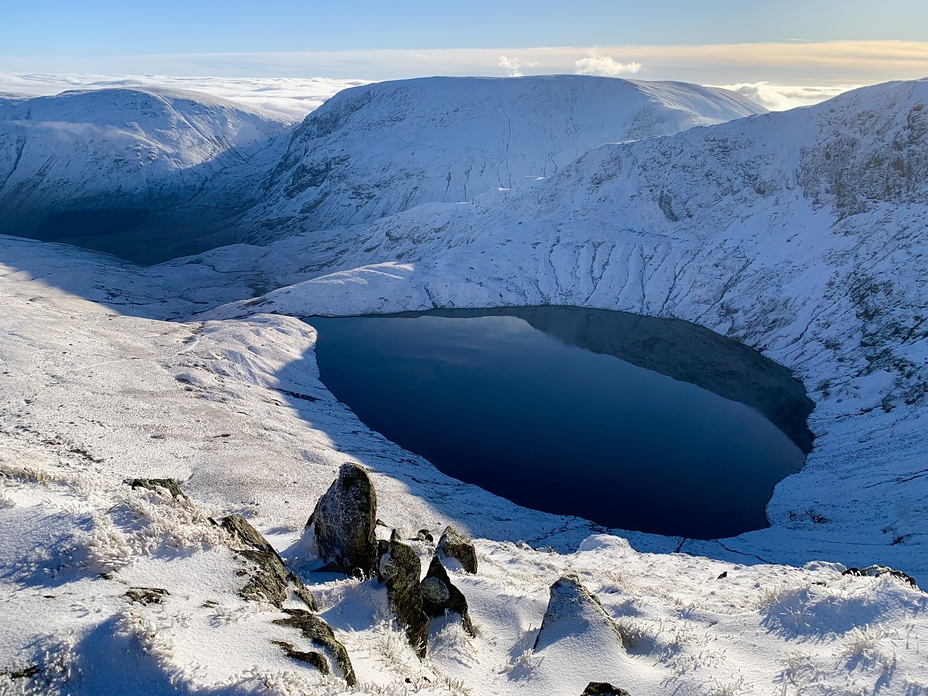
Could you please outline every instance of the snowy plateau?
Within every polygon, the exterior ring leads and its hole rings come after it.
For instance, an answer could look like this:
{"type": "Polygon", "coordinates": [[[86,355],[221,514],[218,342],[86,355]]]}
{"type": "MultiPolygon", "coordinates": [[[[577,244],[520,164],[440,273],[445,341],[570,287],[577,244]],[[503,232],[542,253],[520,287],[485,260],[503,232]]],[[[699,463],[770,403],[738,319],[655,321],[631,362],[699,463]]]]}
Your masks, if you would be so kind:
{"type": "Polygon", "coordinates": [[[913,584],[928,585],[928,247],[928,80],[889,83],[850,92],[813,107],[772,114],[731,92],[683,84],[564,76],[498,79],[436,78],[358,86],[336,94],[300,123],[215,97],[176,90],[119,88],[0,98],[0,635],[0,694],[580,694],[590,682],[607,682],[632,694],[928,694],[928,596],[913,584]],[[367,428],[321,384],[314,356],[315,330],[299,318],[442,308],[571,305],[685,319],[741,341],[794,371],[816,404],[808,422],[816,441],[803,469],[779,483],[766,509],[770,527],[717,541],[659,537],[530,510],[451,478],[367,428]],[[426,569],[447,525],[474,538],[477,573],[444,556],[449,578],[467,600],[470,625],[454,612],[430,621],[424,657],[408,641],[387,583],[324,571],[306,521],[347,462],[364,467],[377,494],[377,535],[386,544],[392,530],[426,569]],[[282,560],[284,598],[245,592],[262,575],[258,557],[282,560]],[[305,591],[351,662],[350,673],[331,642],[294,627],[308,610],[305,591]],[[274,548],[263,550],[229,522],[244,517],[274,548]],[[160,486],[129,482],[174,478],[183,492],[160,486]]]}

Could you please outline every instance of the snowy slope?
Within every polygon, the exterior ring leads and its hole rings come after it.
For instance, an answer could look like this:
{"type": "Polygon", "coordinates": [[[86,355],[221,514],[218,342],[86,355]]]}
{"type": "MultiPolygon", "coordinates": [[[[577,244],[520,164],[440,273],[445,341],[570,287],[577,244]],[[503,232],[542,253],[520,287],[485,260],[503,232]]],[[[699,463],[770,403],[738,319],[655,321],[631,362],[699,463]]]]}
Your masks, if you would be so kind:
{"type": "Polygon", "coordinates": [[[294,135],[286,155],[265,185],[266,199],[248,218],[255,226],[251,241],[268,241],[291,233],[366,223],[423,203],[465,201],[493,189],[514,187],[526,179],[552,175],[592,147],[605,143],[672,134],[695,126],[717,123],[763,112],[763,108],[730,91],[674,82],[645,82],[577,75],[509,78],[429,78],[366,85],[341,92],[307,117],[294,135]]]}
{"type": "MultiPolygon", "coordinates": [[[[619,537],[596,534],[584,521],[533,512],[451,479],[363,427],[319,382],[313,359],[314,330],[296,319],[263,315],[246,320],[167,322],[123,314],[48,285],[60,273],[104,279],[130,294],[171,297],[146,271],[71,249],[0,238],[0,291],[5,307],[0,322],[0,524],[5,532],[0,547],[0,693],[19,694],[378,694],[580,694],[588,682],[608,680],[633,694],[848,693],[922,694],[928,689],[925,644],[928,634],[927,595],[892,577],[843,577],[841,565],[814,563],[804,567],[742,564],[672,553],[640,554],[619,537]],[[433,621],[426,658],[419,660],[392,619],[383,584],[308,571],[300,534],[313,505],[346,459],[369,467],[378,496],[378,517],[405,536],[424,526],[437,534],[448,522],[477,535],[478,574],[449,569],[468,601],[477,636],[468,636],[454,618],[433,621]],[[285,616],[272,604],[239,598],[246,565],[229,550],[224,532],[209,521],[234,512],[245,514],[301,574],[319,603],[319,613],[345,645],[360,683],[356,689],[285,655],[275,641],[311,648],[299,632],[273,623],[285,616]],[[601,602],[603,619],[562,604],[536,645],[553,582],[570,573],[601,602]],[[137,476],[178,477],[190,500],[125,485],[137,476]],[[148,605],[127,593],[135,587],[167,591],[148,605]],[[26,267],[45,267],[47,279],[31,279],[26,267]]],[[[414,543],[425,561],[435,547],[414,543]]]]}
{"type": "MultiPolygon", "coordinates": [[[[0,101],[0,231],[52,240],[81,238],[83,245],[119,252],[121,239],[128,248],[145,246],[160,237],[165,245],[180,253],[191,252],[191,237],[207,237],[222,231],[220,238],[200,249],[234,241],[235,235],[221,229],[218,221],[243,207],[251,190],[256,156],[287,129],[285,117],[271,115],[207,95],[181,91],[142,89],[108,89],[68,92],[52,97],[0,101]]],[[[161,249],[160,259],[176,255],[161,249]]],[[[258,169],[273,167],[274,158],[258,169]]]]}
{"type": "Polygon", "coordinates": [[[323,257],[332,260],[314,278],[214,312],[213,317],[243,316],[257,311],[296,315],[376,313],[442,306],[572,304],[683,318],[739,339],[796,371],[818,405],[810,422],[817,439],[804,471],[780,483],[767,510],[773,527],[716,545],[687,542],[685,549],[790,562],[824,558],[856,565],[879,559],[924,577],[928,518],[928,438],[920,421],[928,403],[928,279],[926,269],[928,80],[884,85],[853,92],[818,106],[688,131],[673,137],[597,148],[549,179],[519,190],[489,194],[471,203],[423,207],[315,242],[310,234],[284,243],[288,259],[323,257]]]}

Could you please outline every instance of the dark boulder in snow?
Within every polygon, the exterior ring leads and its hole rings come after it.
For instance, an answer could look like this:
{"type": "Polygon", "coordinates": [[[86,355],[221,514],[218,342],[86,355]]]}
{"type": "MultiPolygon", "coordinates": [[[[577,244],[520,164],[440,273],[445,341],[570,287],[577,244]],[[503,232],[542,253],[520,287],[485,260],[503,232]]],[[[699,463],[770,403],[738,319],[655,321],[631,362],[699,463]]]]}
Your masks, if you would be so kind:
{"type": "Polygon", "coordinates": [[[421,581],[422,606],[425,613],[434,618],[443,616],[449,611],[457,613],[461,616],[463,626],[468,635],[475,636],[475,631],[468,610],[467,600],[461,591],[452,583],[437,554],[432,559],[425,578],[421,581]]]}
{"type": "Polygon", "coordinates": [[[357,680],[352,665],[345,647],[335,636],[330,626],[320,618],[307,611],[299,609],[283,609],[284,613],[288,614],[287,618],[274,620],[275,624],[301,630],[303,636],[315,645],[326,650],[334,661],[335,665],[349,686],[356,686],[357,680]]]}
{"type": "Polygon", "coordinates": [[[186,494],[182,491],[175,479],[171,478],[157,479],[158,478],[146,479],[135,478],[128,483],[133,488],[143,488],[154,491],[160,489],[164,489],[175,498],[187,498],[186,494]]]}
{"type": "Polygon", "coordinates": [[[578,640],[601,646],[606,649],[610,644],[622,649],[622,640],[616,625],[606,613],[598,599],[583,586],[576,575],[567,575],[556,581],[550,588],[550,599],[534,647],[534,651],[540,651],[564,639],[578,640]]]}
{"type": "Polygon", "coordinates": [[[377,544],[375,536],[376,514],[376,493],[366,471],[357,464],[347,463],[341,466],[337,479],[320,499],[306,525],[313,528],[318,555],[334,567],[349,574],[373,575],[377,565],[377,544]]]}
{"type": "Polygon", "coordinates": [[[426,650],[430,619],[423,609],[423,598],[420,583],[421,563],[414,549],[398,540],[394,531],[394,537],[390,540],[387,551],[380,558],[378,569],[378,576],[386,585],[390,606],[400,625],[405,628],[409,643],[420,657],[424,657],[426,650]]]}
{"type": "Polygon", "coordinates": [[[613,686],[607,682],[590,682],[581,695],[582,696],[631,696],[626,690],[613,686]]]}
{"type": "Polygon", "coordinates": [[[235,553],[249,562],[250,580],[239,593],[243,598],[257,601],[264,600],[280,608],[288,597],[288,588],[291,581],[295,586],[294,592],[312,609],[316,609],[315,600],[296,575],[288,571],[278,553],[244,517],[237,513],[224,518],[221,524],[231,535],[230,547],[235,553]]]}
{"type": "Polygon", "coordinates": [[[476,552],[473,543],[468,537],[449,526],[444,530],[438,545],[438,551],[447,557],[457,559],[466,571],[473,574],[477,573],[477,561],[476,552]]]}

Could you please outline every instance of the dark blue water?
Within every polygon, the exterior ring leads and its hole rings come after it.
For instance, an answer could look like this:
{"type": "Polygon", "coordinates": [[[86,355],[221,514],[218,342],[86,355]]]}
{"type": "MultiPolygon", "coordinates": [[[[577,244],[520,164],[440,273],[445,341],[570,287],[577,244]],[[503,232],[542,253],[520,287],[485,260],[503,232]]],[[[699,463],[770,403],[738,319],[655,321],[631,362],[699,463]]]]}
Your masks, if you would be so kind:
{"type": "MultiPolygon", "coordinates": [[[[697,386],[576,345],[590,343],[590,322],[582,322],[584,335],[571,339],[538,330],[518,316],[472,316],[472,312],[456,316],[313,318],[308,321],[320,331],[316,352],[323,383],[368,426],[405,448],[422,455],[448,475],[475,484],[526,507],[587,518],[605,526],[704,539],[726,537],[768,525],[763,510],[776,482],[802,467],[804,452],[756,410],[697,386]]],[[[559,312],[561,330],[572,308],[551,308],[559,312]]],[[[686,361],[670,356],[655,356],[676,365],[686,361]]],[[[652,338],[637,336],[645,346],[656,343],[652,338]]],[[[677,352],[685,340],[668,341],[677,352]]]]}

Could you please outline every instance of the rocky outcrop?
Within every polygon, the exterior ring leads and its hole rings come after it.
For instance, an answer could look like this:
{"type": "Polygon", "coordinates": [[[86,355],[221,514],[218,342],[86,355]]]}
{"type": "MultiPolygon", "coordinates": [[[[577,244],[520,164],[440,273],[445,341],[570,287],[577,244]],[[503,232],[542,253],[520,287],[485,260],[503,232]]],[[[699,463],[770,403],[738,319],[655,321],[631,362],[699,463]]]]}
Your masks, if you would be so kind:
{"type": "Polygon", "coordinates": [[[559,579],[551,586],[549,602],[534,647],[536,652],[544,649],[566,638],[586,638],[590,643],[602,645],[605,649],[609,644],[622,648],[622,639],[615,624],[606,613],[598,599],[583,586],[576,575],[568,575],[559,579]]]}
{"type": "Polygon", "coordinates": [[[872,565],[863,569],[859,569],[854,567],[846,569],[841,575],[846,575],[862,577],[880,577],[885,575],[903,582],[916,589],[919,589],[915,581],[912,577],[905,573],[886,566],[872,565]]]}
{"type": "Polygon", "coordinates": [[[322,653],[315,651],[300,651],[295,649],[291,643],[284,641],[272,641],[272,643],[279,646],[288,657],[311,665],[315,667],[324,675],[328,675],[331,670],[325,657],[322,653]]]}
{"type": "Polygon", "coordinates": [[[400,625],[404,627],[409,642],[419,657],[425,657],[430,622],[429,617],[423,609],[423,595],[420,583],[421,564],[415,550],[411,547],[399,541],[395,532],[385,552],[380,558],[378,566],[378,576],[386,585],[390,606],[400,625]]]}
{"type": "Polygon", "coordinates": [[[448,574],[437,554],[432,559],[425,578],[421,582],[422,607],[426,614],[433,618],[444,616],[448,612],[455,612],[461,616],[462,624],[466,632],[472,636],[477,635],[469,615],[467,600],[461,591],[452,583],[448,574]]]}
{"type": "Polygon", "coordinates": [[[307,528],[312,528],[318,555],[329,564],[329,569],[341,571],[351,575],[373,576],[377,567],[377,544],[375,536],[376,516],[376,493],[365,470],[356,464],[346,463],[340,468],[338,478],[320,499],[307,523],[307,528]]]}
{"type": "MultiPolygon", "coordinates": [[[[307,611],[298,609],[283,609],[284,613],[288,614],[287,618],[274,620],[274,624],[298,629],[302,632],[303,636],[315,645],[328,652],[336,667],[346,681],[349,687],[357,685],[357,679],[345,647],[335,636],[330,626],[317,616],[307,611]]],[[[306,661],[311,661],[317,658],[307,657],[306,661]]],[[[289,652],[290,657],[295,657],[289,652]]]]}
{"type": "Polygon", "coordinates": [[[477,573],[477,560],[475,548],[470,538],[448,525],[439,540],[438,551],[446,557],[457,559],[466,571],[473,574],[477,573]]]}
{"type": "Polygon", "coordinates": [[[177,482],[174,478],[167,478],[161,479],[157,478],[145,479],[136,478],[129,481],[129,485],[133,488],[141,488],[156,491],[160,488],[165,490],[175,498],[187,498],[186,494],[182,491],[177,482]]]}
{"type": "Polygon", "coordinates": [[[280,608],[289,595],[288,589],[291,582],[294,586],[294,593],[312,610],[316,610],[316,601],[297,575],[287,570],[281,557],[254,527],[242,515],[234,514],[224,518],[221,524],[230,534],[232,540],[230,546],[236,554],[250,562],[250,580],[239,593],[243,598],[257,601],[264,600],[280,608]]]}

